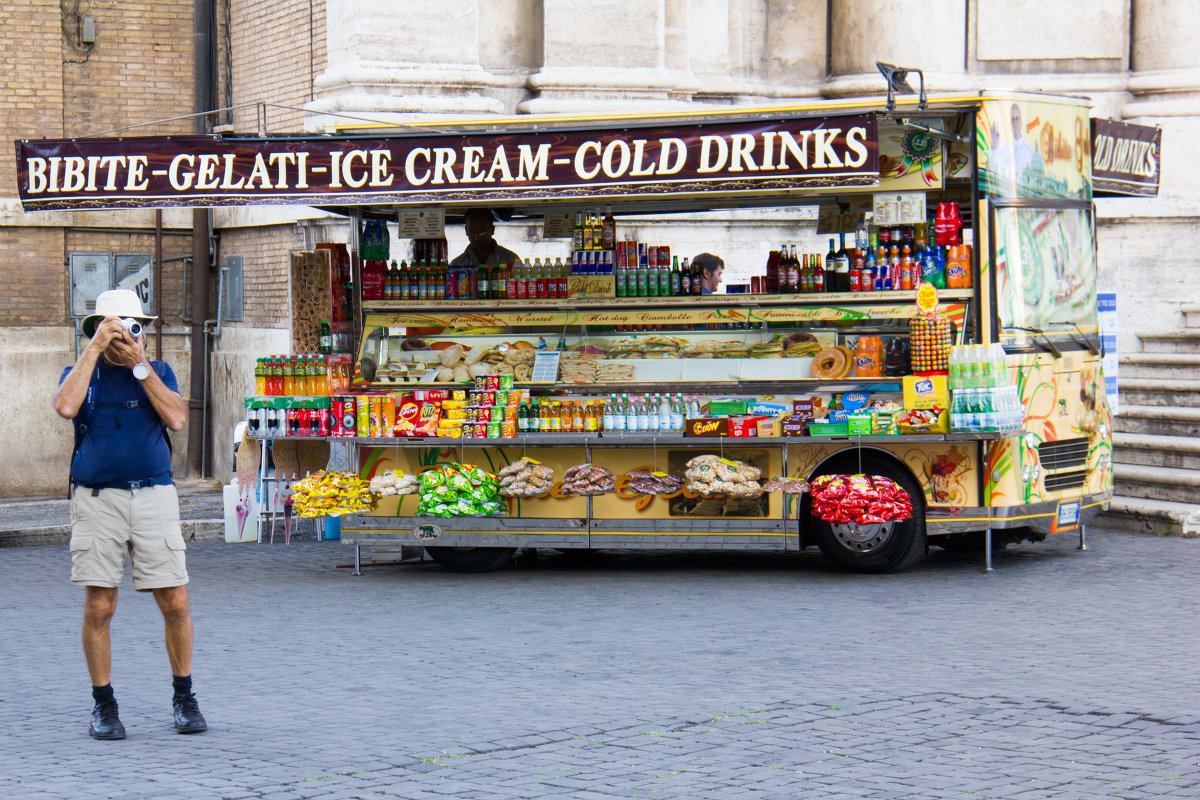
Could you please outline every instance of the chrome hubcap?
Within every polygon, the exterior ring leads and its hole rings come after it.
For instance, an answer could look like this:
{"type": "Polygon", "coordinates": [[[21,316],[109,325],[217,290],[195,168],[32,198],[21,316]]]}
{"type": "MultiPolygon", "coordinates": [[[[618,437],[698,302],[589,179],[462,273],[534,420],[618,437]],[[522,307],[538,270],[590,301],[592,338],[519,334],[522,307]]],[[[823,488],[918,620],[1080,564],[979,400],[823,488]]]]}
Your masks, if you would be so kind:
{"type": "Polygon", "coordinates": [[[872,553],[883,547],[890,540],[895,528],[895,522],[861,525],[851,522],[830,525],[832,531],[839,544],[848,551],[860,554],[872,553]]]}

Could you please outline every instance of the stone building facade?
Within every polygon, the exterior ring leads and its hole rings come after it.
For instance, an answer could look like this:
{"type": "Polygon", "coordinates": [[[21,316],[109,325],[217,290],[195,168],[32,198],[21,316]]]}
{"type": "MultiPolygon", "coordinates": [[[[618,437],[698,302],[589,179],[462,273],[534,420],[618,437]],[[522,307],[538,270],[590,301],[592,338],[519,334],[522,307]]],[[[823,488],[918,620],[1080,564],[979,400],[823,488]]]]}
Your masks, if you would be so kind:
{"type": "MultiPolygon", "coordinates": [[[[983,88],[1055,91],[1089,96],[1096,114],[1163,127],[1162,189],[1158,199],[1097,201],[1102,284],[1119,291],[1123,349],[1137,349],[1136,333],[1182,325],[1181,306],[1199,295],[1192,254],[1197,251],[1200,171],[1186,153],[1200,126],[1200,14],[1189,0],[1074,0],[1053,4],[1023,0],[493,0],[214,0],[218,105],[234,107],[215,120],[239,132],[316,130],[346,117],[385,121],[432,117],[469,118],[500,114],[650,111],[878,95],[884,87],[875,60],[922,68],[928,91],[966,91],[983,88]]],[[[61,4],[19,0],[0,10],[0,37],[17,45],[0,48],[5,87],[0,125],[11,138],[76,135],[189,113],[191,93],[191,3],[178,0],[64,0],[61,4]],[[94,46],[80,44],[78,18],[93,16],[99,33],[94,46]]],[[[70,432],[48,409],[54,379],[74,355],[67,323],[67,252],[142,247],[154,213],[23,215],[16,202],[11,160],[0,160],[0,287],[8,301],[0,310],[0,370],[18,380],[0,382],[0,421],[34,420],[21,427],[34,461],[18,470],[0,461],[0,494],[48,493],[61,485],[70,432]]],[[[244,320],[224,325],[212,354],[211,463],[223,479],[230,469],[229,431],[240,416],[254,356],[288,350],[287,318],[280,311],[289,250],[347,238],[345,222],[308,208],[218,210],[214,213],[216,261],[239,255],[245,267],[244,320]]],[[[710,250],[724,254],[732,271],[758,269],[771,245],[793,240],[823,252],[809,209],[765,210],[633,222],[637,238],[669,242],[677,252],[710,250]]],[[[182,266],[178,261],[165,270],[169,352],[183,352],[182,266]]],[[[529,257],[564,254],[531,226],[507,225],[498,232],[503,243],[529,257]]],[[[171,253],[188,253],[190,215],[164,213],[171,253]]],[[[179,120],[144,129],[152,133],[187,132],[191,121],[179,120]]],[[[466,244],[460,232],[450,231],[452,251],[466,244]]]]}

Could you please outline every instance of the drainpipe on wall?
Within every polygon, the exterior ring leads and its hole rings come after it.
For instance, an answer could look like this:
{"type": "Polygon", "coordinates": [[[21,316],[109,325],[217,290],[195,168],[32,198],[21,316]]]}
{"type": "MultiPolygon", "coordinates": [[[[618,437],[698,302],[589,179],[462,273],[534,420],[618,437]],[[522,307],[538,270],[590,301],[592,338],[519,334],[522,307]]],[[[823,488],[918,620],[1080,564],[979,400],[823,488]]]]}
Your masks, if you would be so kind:
{"type": "MultiPolygon", "coordinates": [[[[205,322],[209,317],[209,276],[211,268],[211,219],[209,209],[195,209],[193,213],[192,246],[193,254],[190,345],[191,349],[187,463],[189,476],[201,476],[206,465],[204,455],[205,447],[206,361],[207,355],[205,322]]],[[[208,134],[208,119],[204,112],[210,111],[213,84],[212,27],[213,11],[212,0],[193,0],[193,24],[194,89],[193,112],[202,116],[194,116],[194,134],[208,134]]]]}

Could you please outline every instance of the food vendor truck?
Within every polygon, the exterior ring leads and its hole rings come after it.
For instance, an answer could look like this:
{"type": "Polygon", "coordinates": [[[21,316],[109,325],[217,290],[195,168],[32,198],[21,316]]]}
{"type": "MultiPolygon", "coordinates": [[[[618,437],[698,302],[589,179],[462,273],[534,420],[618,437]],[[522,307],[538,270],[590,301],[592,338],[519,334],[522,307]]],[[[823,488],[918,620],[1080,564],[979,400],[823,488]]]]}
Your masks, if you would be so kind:
{"type": "Polygon", "coordinates": [[[348,446],[358,476],[317,475],[295,487],[308,514],[342,513],[342,542],[381,549],[421,548],[452,571],[498,568],[519,548],[594,549],[659,548],[797,550],[813,545],[849,571],[883,572],[906,568],[931,544],[991,552],[991,543],[1082,532],[1112,493],[1111,425],[1101,364],[1088,102],[1075,97],[987,92],[894,101],[844,100],[775,108],[682,111],[651,116],[523,117],[270,138],[223,135],[120,140],[121,162],[100,169],[98,140],[18,141],[21,194],[26,209],[291,203],[336,209],[354,219],[352,242],[327,248],[326,291],[308,318],[332,320],[307,349],[352,352],[352,375],[338,371],[337,359],[262,358],[247,409],[253,433],[262,438],[316,437],[348,446]],[[729,264],[724,292],[713,292],[714,266],[628,234],[638,219],[719,209],[816,206],[817,232],[841,238],[828,254],[775,243],[760,264],[729,264]],[[560,257],[470,265],[449,261],[441,226],[481,207],[505,220],[539,220],[545,239],[562,238],[560,257]],[[413,243],[402,261],[387,253],[387,222],[413,243]]]}

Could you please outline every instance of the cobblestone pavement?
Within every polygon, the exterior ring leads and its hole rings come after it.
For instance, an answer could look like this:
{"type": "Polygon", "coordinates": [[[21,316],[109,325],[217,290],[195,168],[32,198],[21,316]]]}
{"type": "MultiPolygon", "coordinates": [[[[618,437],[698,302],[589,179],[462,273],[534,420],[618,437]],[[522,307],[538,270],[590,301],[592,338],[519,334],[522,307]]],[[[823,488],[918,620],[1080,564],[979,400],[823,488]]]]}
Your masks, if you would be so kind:
{"type": "Polygon", "coordinates": [[[1067,537],[998,553],[995,575],[982,575],[978,558],[937,551],[900,576],[854,576],[835,571],[819,554],[601,554],[583,565],[548,552],[536,564],[471,576],[449,574],[434,565],[371,568],[360,579],[333,565],[349,560],[350,548],[320,541],[270,545],[192,544],[189,554],[197,638],[194,680],[210,732],[186,738],[171,732],[169,671],[161,643],[161,621],[150,597],[123,590],[114,625],[114,684],[129,738],[122,742],[95,742],[85,735],[91,696],[77,636],[82,592],[67,584],[69,554],[60,545],[0,550],[0,720],[0,798],[496,798],[1127,798],[1200,797],[1200,646],[1194,606],[1200,542],[1094,531],[1085,554],[1067,537]]]}

